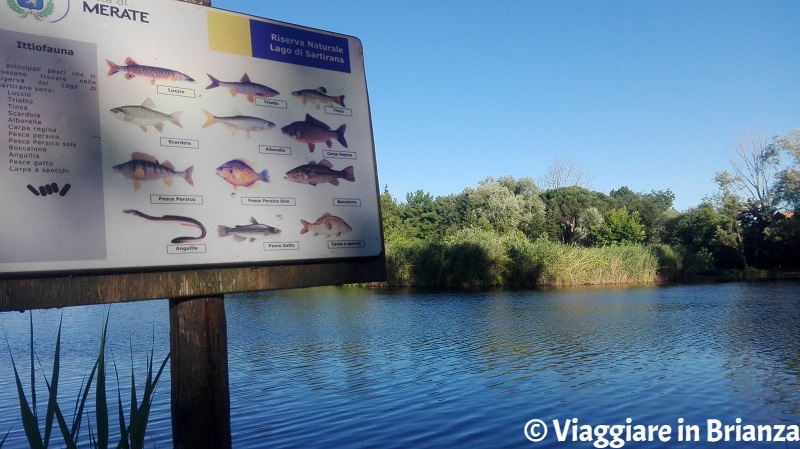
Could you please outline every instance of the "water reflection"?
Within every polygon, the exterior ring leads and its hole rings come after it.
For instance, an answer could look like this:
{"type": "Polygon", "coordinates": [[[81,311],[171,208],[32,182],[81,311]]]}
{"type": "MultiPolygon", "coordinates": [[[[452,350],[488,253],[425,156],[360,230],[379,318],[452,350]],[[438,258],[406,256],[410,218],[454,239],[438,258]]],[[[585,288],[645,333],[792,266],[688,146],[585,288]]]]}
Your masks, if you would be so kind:
{"type": "MultiPolygon", "coordinates": [[[[583,289],[466,293],[413,290],[374,290],[350,287],[233,295],[226,300],[234,447],[442,447],[495,448],[528,446],[521,429],[529,419],[562,420],[575,417],[588,424],[619,424],[631,417],[635,423],[676,425],[680,417],[688,424],[702,424],[711,417],[731,424],[738,417],[755,424],[797,423],[800,419],[800,294],[800,284],[788,282],[609,289],[583,289]]],[[[126,327],[142,327],[141,316],[167,316],[157,303],[140,303],[134,307],[153,307],[152,311],[137,309],[114,327],[117,334],[127,335],[126,327]]],[[[170,447],[161,429],[168,424],[168,408],[161,408],[151,446],[170,447]]],[[[16,400],[5,363],[0,363],[1,398],[7,405],[16,400]]],[[[0,317],[7,329],[25,329],[28,322],[3,313],[0,317]]],[[[7,407],[0,412],[0,431],[19,413],[7,407]]],[[[679,444],[675,440],[646,447],[698,447],[696,442],[679,444]]],[[[549,438],[536,447],[566,447],[549,438]]],[[[168,386],[163,384],[161,403],[168,402],[168,386]]],[[[90,349],[72,348],[77,352],[94,353],[93,343],[90,349]]],[[[716,443],[716,447],[740,447],[736,444],[716,443]]],[[[69,319],[86,320],[83,313],[69,319]]],[[[65,330],[71,326],[65,315],[65,330]]]]}

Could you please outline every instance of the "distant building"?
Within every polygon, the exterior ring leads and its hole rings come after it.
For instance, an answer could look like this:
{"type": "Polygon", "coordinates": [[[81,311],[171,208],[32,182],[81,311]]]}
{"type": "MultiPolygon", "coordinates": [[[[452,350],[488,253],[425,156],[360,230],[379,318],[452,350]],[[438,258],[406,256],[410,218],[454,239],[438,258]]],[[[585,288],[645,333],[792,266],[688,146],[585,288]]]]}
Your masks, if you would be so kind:
{"type": "Polygon", "coordinates": [[[794,212],[788,211],[777,211],[773,218],[776,220],[788,220],[793,219],[794,215],[794,212]]]}

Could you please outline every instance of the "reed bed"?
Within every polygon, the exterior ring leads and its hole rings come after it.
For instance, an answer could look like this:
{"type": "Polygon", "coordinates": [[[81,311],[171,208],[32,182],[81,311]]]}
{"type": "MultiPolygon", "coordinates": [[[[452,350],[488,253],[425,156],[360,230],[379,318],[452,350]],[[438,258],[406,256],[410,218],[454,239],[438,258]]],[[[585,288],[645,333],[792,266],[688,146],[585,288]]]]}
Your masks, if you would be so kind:
{"type": "Polygon", "coordinates": [[[542,240],[533,242],[520,235],[499,235],[487,231],[467,229],[439,241],[408,241],[387,243],[388,286],[450,287],[466,288],[481,287],[523,287],[626,284],[644,284],[661,282],[680,271],[680,257],[667,246],[620,245],[599,247],[583,247],[556,243],[542,240]]]}

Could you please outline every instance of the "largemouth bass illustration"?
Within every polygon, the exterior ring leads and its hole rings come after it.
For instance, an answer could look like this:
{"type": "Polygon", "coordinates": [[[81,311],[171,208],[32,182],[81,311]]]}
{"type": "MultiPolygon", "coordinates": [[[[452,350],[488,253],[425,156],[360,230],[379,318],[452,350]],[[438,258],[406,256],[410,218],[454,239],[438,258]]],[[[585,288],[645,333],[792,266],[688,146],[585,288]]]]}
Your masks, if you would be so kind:
{"type": "Polygon", "coordinates": [[[109,60],[105,60],[109,66],[108,76],[111,76],[118,72],[125,72],[125,78],[129,80],[138,76],[146,78],[150,80],[151,85],[155,84],[155,79],[161,79],[173,81],[179,81],[194,82],[196,81],[187,75],[177,71],[165,68],[137,64],[132,58],[127,57],[123,65],[118,65],[109,60]]]}
{"type": "Polygon", "coordinates": [[[351,232],[352,228],[340,217],[334,216],[329,213],[325,213],[313,223],[301,219],[301,223],[303,227],[300,233],[304,234],[312,231],[314,236],[320,235],[324,235],[327,237],[334,235],[339,236],[344,233],[351,232]]]}
{"type": "Polygon", "coordinates": [[[258,223],[255,218],[251,217],[250,219],[250,223],[245,225],[236,225],[233,227],[219,225],[218,232],[220,237],[233,236],[234,240],[241,241],[249,240],[252,242],[257,238],[261,238],[280,235],[281,230],[265,224],[258,223]]]}
{"type": "Polygon", "coordinates": [[[292,95],[301,100],[303,105],[310,103],[314,104],[316,109],[320,109],[320,105],[330,105],[337,104],[345,108],[344,95],[338,96],[331,96],[327,95],[327,90],[323,87],[319,87],[316,89],[305,89],[292,92],[292,95]]]}
{"type": "Polygon", "coordinates": [[[110,110],[113,115],[124,122],[139,126],[146,133],[148,126],[153,126],[157,131],[162,132],[163,128],[163,122],[168,121],[179,127],[182,127],[180,120],[181,111],[170,114],[165,114],[154,110],[155,105],[149,97],[141,106],[130,105],[117,107],[110,110]]]}
{"type": "Polygon", "coordinates": [[[347,149],[347,143],[344,136],[346,125],[344,124],[335,130],[332,130],[329,125],[307,114],[304,121],[298,121],[285,126],[281,129],[282,133],[291,137],[300,142],[307,143],[310,153],[314,151],[316,143],[325,142],[328,148],[332,148],[332,140],[336,140],[347,149]]]}
{"type": "Polygon", "coordinates": [[[114,171],[121,174],[127,178],[134,180],[134,190],[138,191],[141,186],[140,181],[162,180],[166,185],[171,186],[174,178],[183,178],[189,185],[193,185],[192,175],[193,165],[182,171],[176,171],[173,165],[168,160],[162,164],[153,156],[143,152],[134,152],[131,156],[131,160],[113,167],[114,171]]]}
{"type": "Polygon", "coordinates": [[[256,172],[249,164],[244,161],[238,159],[234,159],[225,163],[216,169],[217,175],[221,177],[227,182],[236,188],[240,186],[250,187],[258,181],[269,182],[269,177],[266,168],[260,172],[256,172]]]}
{"type": "Polygon", "coordinates": [[[208,111],[204,110],[207,120],[203,127],[208,127],[216,123],[221,123],[235,135],[239,130],[245,131],[247,139],[250,139],[250,133],[274,128],[275,124],[267,120],[256,117],[241,115],[235,107],[232,116],[215,116],[208,111]]]}
{"type": "Polygon", "coordinates": [[[210,89],[218,87],[227,88],[234,98],[237,94],[242,94],[246,96],[249,102],[253,103],[255,101],[255,97],[263,97],[267,98],[279,95],[279,92],[267,86],[260,84],[251,82],[249,77],[246,72],[239,82],[233,82],[221,81],[209,74],[206,75],[211,79],[211,84],[205,88],[210,89]]]}
{"type": "Polygon", "coordinates": [[[353,167],[349,166],[342,170],[335,170],[330,162],[323,158],[319,163],[312,161],[308,164],[297,167],[287,172],[284,178],[290,181],[316,186],[318,184],[329,183],[335,185],[339,185],[339,179],[344,179],[351,182],[355,181],[353,171],[353,167]]]}

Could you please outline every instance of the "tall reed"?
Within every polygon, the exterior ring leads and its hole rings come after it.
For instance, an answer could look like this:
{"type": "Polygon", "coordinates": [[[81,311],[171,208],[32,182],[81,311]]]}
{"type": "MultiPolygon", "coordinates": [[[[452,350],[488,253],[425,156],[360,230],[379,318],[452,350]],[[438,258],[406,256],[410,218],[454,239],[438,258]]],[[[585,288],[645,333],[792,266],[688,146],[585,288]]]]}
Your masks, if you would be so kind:
{"type": "MultiPolygon", "coordinates": [[[[36,379],[34,341],[33,319],[31,313],[30,324],[30,396],[26,395],[6,335],[6,340],[13,368],[19,401],[24,432],[31,449],[45,449],[50,445],[53,425],[57,424],[65,447],[77,449],[83,427],[82,422],[84,411],[91,388],[94,381],[95,424],[93,429],[91,420],[87,419],[86,426],[89,436],[88,446],[95,449],[105,449],[109,448],[110,430],[106,382],[106,347],[108,332],[108,314],[102,330],[98,355],[87,380],[79,389],[70,425],[66,419],[58,402],[58,391],[61,357],[61,322],[58,330],[53,358],[53,370],[49,379],[44,375],[47,392],[48,403],[44,419],[44,434],[40,428],[40,416],[37,409],[36,379]]],[[[119,423],[119,441],[114,447],[129,449],[144,449],[144,437],[155,388],[171,355],[167,354],[157,373],[153,376],[153,351],[146,357],[147,372],[141,404],[137,400],[136,386],[133,368],[133,352],[131,348],[131,363],[130,412],[126,420],[116,364],[114,368],[117,379],[118,417],[119,423]]],[[[0,449],[10,434],[10,430],[0,443],[0,449]]]]}

